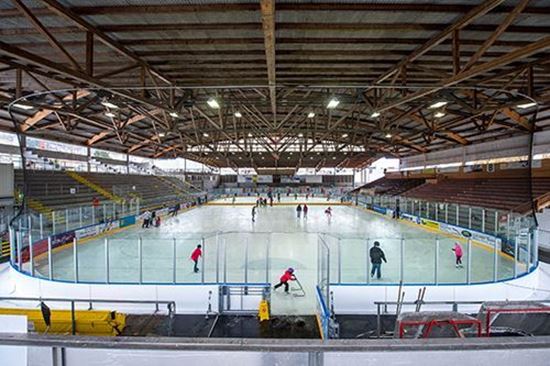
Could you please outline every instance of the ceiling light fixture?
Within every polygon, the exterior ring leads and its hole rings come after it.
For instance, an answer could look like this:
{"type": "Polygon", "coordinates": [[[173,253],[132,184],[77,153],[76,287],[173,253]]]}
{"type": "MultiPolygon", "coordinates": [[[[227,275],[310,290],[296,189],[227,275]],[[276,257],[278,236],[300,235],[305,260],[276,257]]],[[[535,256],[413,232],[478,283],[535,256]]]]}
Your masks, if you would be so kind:
{"type": "Polygon", "coordinates": [[[315,113],[313,112],[309,112],[307,116],[309,119],[310,117],[310,119],[315,117],[315,113]]]}
{"type": "Polygon", "coordinates": [[[446,101],[439,101],[434,103],[427,108],[432,109],[436,109],[444,106],[448,104],[448,102],[446,101]]]}
{"type": "Polygon", "coordinates": [[[384,136],[387,138],[391,138],[393,136],[389,133],[388,133],[384,136]]]}
{"type": "Polygon", "coordinates": [[[238,111],[237,110],[234,114],[235,117],[240,118],[242,117],[242,114],[238,111]]]}
{"type": "Polygon", "coordinates": [[[16,103],[12,105],[13,107],[25,110],[29,110],[34,108],[34,107],[29,105],[17,103],[16,103]]]}
{"type": "Polygon", "coordinates": [[[207,102],[207,103],[211,108],[215,109],[219,109],[220,107],[219,103],[218,102],[215,98],[210,98],[207,102]]]}
{"type": "Polygon", "coordinates": [[[328,110],[329,109],[334,109],[339,105],[340,101],[338,99],[334,98],[331,98],[327,105],[328,110]]]}
{"type": "Polygon", "coordinates": [[[174,118],[178,118],[179,116],[177,112],[170,112],[169,115],[174,118]]]}
{"type": "Polygon", "coordinates": [[[445,117],[445,113],[440,111],[436,112],[434,115],[434,117],[439,118],[443,117],[444,115],[445,117]]]}
{"type": "Polygon", "coordinates": [[[375,118],[380,116],[380,113],[378,112],[373,112],[371,115],[372,118],[375,118]]]}
{"type": "Polygon", "coordinates": [[[299,133],[298,136],[299,137],[303,137],[303,133],[299,133]]]}
{"type": "Polygon", "coordinates": [[[108,101],[102,101],[101,104],[106,107],[113,109],[117,109],[120,108],[116,105],[108,101]]]}
{"type": "Polygon", "coordinates": [[[161,132],[157,135],[160,137],[165,137],[165,133],[163,132],[161,132]]]}
{"type": "Polygon", "coordinates": [[[114,118],[115,116],[115,114],[111,112],[107,112],[104,114],[108,117],[114,118]]]}
{"type": "Polygon", "coordinates": [[[209,137],[209,134],[207,133],[203,133],[204,138],[205,137],[209,137]]]}
{"type": "Polygon", "coordinates": [[[342,133],[342,138],[347,138],[348,136],[347,132],[346,134],[345,132],[343,135],[342,133]]]}
{"type": "Polygon", "coordinates": [[[516,106],[521,109],[525,109],[533,107],[537,105],[537,103],[535,102],[529,102],[531,103],[520,104],[516,106]]]}
{"type": "Polygon", "coordinates": [[[248,133],[248,137],[252,137],[252,133],[248,133]]]}

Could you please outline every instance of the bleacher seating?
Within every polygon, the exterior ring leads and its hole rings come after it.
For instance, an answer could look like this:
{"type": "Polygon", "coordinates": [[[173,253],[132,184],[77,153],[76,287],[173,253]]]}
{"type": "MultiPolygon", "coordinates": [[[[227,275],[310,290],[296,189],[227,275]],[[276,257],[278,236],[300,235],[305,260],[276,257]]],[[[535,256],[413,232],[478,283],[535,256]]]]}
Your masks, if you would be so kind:
{"type": "Polygon", "coordinates": [[[179,179],[172,177],[160,177],[149,175],[118,174],[98,173],[79,173],[84,177],[94,183],[99,185],[113,193],[113,194],[126,200],[130,200],[137,197],[141,203],[141,207],[157,207],[165,205],[177,200],[183,200],[191,197],[192,193],[183,189],[176,185],[179,179]]]}
{"type": "Polygon", "coordinates": [[[532,199],[542,195],[550,191],[550,178],[532,178],[532,197],[530,191],[530,178],[519,178],[483,179],[446,179],[436,183],[426,183],[408,191],[402,195],[431,201],[448,202],[453,202],[467,205],[500,209],[507,210],[513,210],[520,207],[525,207],[532,199]]]}
{"type": "Polygon", "coordinates": [[[377,180],[376,180],[356,189],[356,191],[367,190],[373,190],[374,194],[387,195],[399,195],[424,183],[426,181],[423,179],[409,179],[405,178],[401,179],[393,179],[383,177],[377,180]]]}
{"type": "MultiPolygon", "coordinates": [[[[80,176],[110,192],[115,196],[127,201],[138,198],[142,208],[160,207],[176,201],[193,200],[195,196],[201,193],[199,190],[175,177],[159,177],[148,175],[136,175],[101,173],[89,173],[77,172],[80,176]]],[[[47,170],[31,170],[26,171],[27,177],[28,197],[41,205],[45,206],[44,209],[56,209],[74,206],[91,204],[95,196],[101,203],[109,201],[99,193],[85,184],[79,182],[72,178],[63,171],[47,170]],[[73,188],[74,193],[70,193],[73,188]]],[[[18,190],[23,192],[23,170],[15,170],[15,185],[18,190]]]]}
{"type": "MultiPolygon", "coordinates": [[[[47,170],[33,170],[27,169],[26,173],[28,192],[28,197],[37,200],[45,206],[51,208],[57,208],[74,206],[87,204],[91,204],[94,197],[97,197],[101,201],[107,200],[87,186],[76,181],[67,175],[63,171],[47,170]],[[71,194],[71,188],[75,190],[71,194]]],[[[15,170],[15,188],[21,192],[23,191],[23,170],[15,170]]]]}

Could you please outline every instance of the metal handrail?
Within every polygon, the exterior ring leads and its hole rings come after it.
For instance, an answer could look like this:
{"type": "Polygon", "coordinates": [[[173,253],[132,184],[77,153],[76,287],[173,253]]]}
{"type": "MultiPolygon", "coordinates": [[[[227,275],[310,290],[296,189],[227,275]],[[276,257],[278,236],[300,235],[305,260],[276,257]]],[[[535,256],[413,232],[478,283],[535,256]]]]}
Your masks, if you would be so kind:
{"type": "Polygon", "coordinates": [[[75,304],[78,303],[88,303],[89,305],[88,311],[93,309],[92,303],[129,304],[155,304],[155,313],[159,311],[159,305],[166,303],[169,317],[173,318],[176,311],[176,305],[175,301],[165,300],[121,300],[99,299],[78,299],[56,298],[26,297],[0,297],[0,301],[23,301],[54,302],[59,302],[70,303],[71,309],[71,332],[74,336],[76,332],[76,320],[75,311],[76,313],[75,304]]]}
{"type": "Polygon", "coordinates": [[[415,351],[447,351],[451,350],[470,351],[508,349],[540,349],[550,347],[550,336],[522,337],[468,338],[408,339],[385,339],[374,342],[366,342],[362,340],[347,339],[343,340],[283,339],[216,338],[151,337],[133,337],[123,336],[114,338],[95,336],[80,336],[44,335],[24,333],[0,333],[0,345],[17,346],[107,349],[119,349],[185,351],[269,352],[300,353],[327,352],[392,352],[415,351]]]}

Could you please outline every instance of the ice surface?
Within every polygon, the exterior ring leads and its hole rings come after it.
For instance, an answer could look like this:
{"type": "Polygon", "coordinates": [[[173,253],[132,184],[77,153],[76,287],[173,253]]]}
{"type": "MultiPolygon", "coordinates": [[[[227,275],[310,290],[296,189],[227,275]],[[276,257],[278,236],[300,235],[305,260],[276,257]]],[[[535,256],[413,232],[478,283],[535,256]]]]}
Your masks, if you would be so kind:
{"type": "MultiPolygon", "coordinates": [[[[404,257],[403,279],[407,283],[430,283],[434,282],[435,256],[435,234],[413,226],[348,206],[337,206],[323,198],[311,198],[306,202],[310,205],[307,219],[296,217],[295,204],[305,202],[304,196],[296,200],[284,194],[281,200],[289,205],[257,208],[256,223],[251,220],[251,205],[231,205],[232,198],[223,199],[224,206],[204,206],[180,213],[177,217],[164,219],[161,228],[141,229],[141,225],[116,233],[109,237],[109,282],[134,283],[140,281],[138,238],[142,237],[142,281],[166,283],[184,283],[219,282],[270,282],[274,285],[287,267],[293,267],[306,292],[305,298],[284,294],[282,287],[272,294],[272,312],[280,314],[311,314],[315,308],[315,287],[318,277],[317,252],[319,233],[327,233],[325,239],[330,247],[330,282],[365,283],[367,276],[367,248],[375,239],[380,242],[388,260],[382,267],[382,279],[372,279],[370,283],[398,283],[400,276],[400,250],[403,237],[404,257]],[[190,252],[202,241],[206,253],[199,274],[193,273],[190,252]],[[333,214],[330,219],[325,215],[324,210],[332,204],[333,214]]],[[[105,239],[96,239],[78,245],[79,281],[106,282],[105,239]]],[[[455,239],[440,237],[438,279],[440,283],[465,282],[467,269],[455,267],[452,249],[455,239]]],[[[472,282],[492,281],[494,255],[490,250],[474,245],[472,249],[472,282]]],[[[54,278],[72,281],[74,277],[73,251],[70,246],[53,254],[54,278]]],[[[513,275],[512,261],[499,255],[498,262],[499,278],[513,275]]],[[[48,273],[47,259],[37,260],[37,272],[44,276],[48,273]]],[[[238,197],[236,203],[244,204],[255,201],[256,197],[238,197]]],[[[465,244],[463,263],[468,263],[465,244]]]]}

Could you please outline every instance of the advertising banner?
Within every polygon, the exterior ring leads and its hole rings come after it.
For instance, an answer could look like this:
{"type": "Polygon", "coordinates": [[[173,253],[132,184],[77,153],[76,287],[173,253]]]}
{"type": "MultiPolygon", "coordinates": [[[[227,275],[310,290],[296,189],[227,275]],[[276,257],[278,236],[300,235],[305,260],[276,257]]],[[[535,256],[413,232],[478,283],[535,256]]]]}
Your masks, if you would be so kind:
{"type": "Polygon", "coordinates": [[[440,229],[440,223],[438,222],[422,218],[421,220],[420,218],[420,224],[427,227],[438,230],[440,229]]]}
{"type": "MultiPolygon", "coordinates": [[[[112,220],[105,223],[92,225],[78,229],[74,233],[77,239],[81,239],[91,237],[114,229],[120,227],[119,220],[112,220]]],[[[134,222],[135,224],[135,217],[134,222]]]]}
{"type": "Polygon", "coordinates": [[[238,175],[237,178],[237,182],[240,183],[255,183],[256,181],[256,175],[238,175]]]}
{"type": "Polygon", "coordinates": [[[305,176],[305,181],[306,183],[321,184],[323,179],[323,176],[321,175],[309,175],[305,176]]]}
{"type": "Polygon", "coordinates": [[[128,216],[120,219],[120,227],[126,227],[135,224],[136,222],[135,216],[131,215],[133,216],[128,216]]]}
{"type": "Polygon", "coordinates": [[[401,218],[413,222],[413,223],[420,224],[420,219],[416,216],[409,214],[405,213],[401,213],[401,218]]]}
{"type": "Polygon", "coordinates": [[[273,183],[273,176],[271,175],[258,175],[257,178],[257,183],[273,183]]]}
{"type": "Polygon", "coordinates": [[[500,249],[501,243],[501,239],[495,237],[491,235],[468,229],[463,228],[456,226],[448,224],[440,223],[439,226],[440,230],[455,235],[462,237],[466,239],[471,239],[480,242],[489,244],[493,246],[496,244],[498,249],[500,249]]]}
{"type": "Polygon", "coordinates": [[[296,176],[281,176],[281,183],[290,184],[298,184],[301,182],[300,177],[296,176]]]}
{"type": "Polygon", "coordinates": [[[376,205],[372,205],[372,210],[381,214],[385,215],[387,211],[387,209],[383,207],[376,205]]]}

